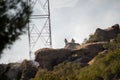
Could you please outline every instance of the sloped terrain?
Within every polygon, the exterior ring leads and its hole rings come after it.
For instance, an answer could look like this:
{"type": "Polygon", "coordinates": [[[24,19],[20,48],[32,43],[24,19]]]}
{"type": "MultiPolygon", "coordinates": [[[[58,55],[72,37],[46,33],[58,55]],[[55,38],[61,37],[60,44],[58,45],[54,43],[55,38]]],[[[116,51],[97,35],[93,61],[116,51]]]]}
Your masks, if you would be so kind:
{"type": "Polygon", "coordinates": [[[99,27],[91,37],[82,45],[79,44],[72,40],[72,42],[67,42],[64,48],[60,49],[45,48],[39,49],[35,52],[35,61],[29,61],[25,60],[21,63],[14,63],[4,64],[0,64],[0,80],[120,80],[120,33],[120,29],[118,24],[117,24],[105,29],[99,29],[99,27]]]}

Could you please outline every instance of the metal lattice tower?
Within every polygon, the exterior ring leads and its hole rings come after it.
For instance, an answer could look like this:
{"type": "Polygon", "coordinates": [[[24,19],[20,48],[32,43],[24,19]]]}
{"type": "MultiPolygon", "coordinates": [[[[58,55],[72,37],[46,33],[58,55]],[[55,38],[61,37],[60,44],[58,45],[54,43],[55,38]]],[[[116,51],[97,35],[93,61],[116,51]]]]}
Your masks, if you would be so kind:
{"type": "MultiPolygon", "coordinates": [[[[38,47],[39,45],[39,47],[36,48],[38,49],[41,47],[40,46],[42,47],[52,47],[52,43],[51,28],[50,13],[50,9],[49,0],[31,0],[31,5],[33,9],[33,11],[32,15],[30,19],[32,19],[29,21],[31,21],[28,25],[28,30],[29,46],[29,56],[31,60],[32,53],[34,52],[34,51],[37,45],[38,47]]],[[[29,3],[30,0],[28,0],[29,3]]]]}

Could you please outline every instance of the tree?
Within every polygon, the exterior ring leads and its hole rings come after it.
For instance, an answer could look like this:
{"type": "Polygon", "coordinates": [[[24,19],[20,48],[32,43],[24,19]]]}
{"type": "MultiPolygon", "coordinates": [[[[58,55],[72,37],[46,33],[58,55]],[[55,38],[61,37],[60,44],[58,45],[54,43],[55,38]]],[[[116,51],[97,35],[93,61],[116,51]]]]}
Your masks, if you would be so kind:
{"type": "Polygon", "coordinates": [[[21,34],[25,33],[27,28],[26,25],[29,21],[29,20],[31,13],[32,13],[30,4],[27,3],[27,0],[0,0],[0,54],[1,54],[4,48],[9,47],[18,39],[21,34]]]}

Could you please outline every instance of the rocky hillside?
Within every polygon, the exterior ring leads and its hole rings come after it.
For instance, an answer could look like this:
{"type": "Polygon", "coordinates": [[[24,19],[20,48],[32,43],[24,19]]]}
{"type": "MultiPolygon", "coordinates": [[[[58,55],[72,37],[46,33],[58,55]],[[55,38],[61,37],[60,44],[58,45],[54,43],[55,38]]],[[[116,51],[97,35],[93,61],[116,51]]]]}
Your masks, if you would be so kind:
{"type": "Polygon", "coordinates": [[[35,61],[39,62],[40,66],[40,68],[47,68],[48,70],[52,70],[54,66],[58,65],[60,63],[67,61],[75,62],[79,62],[82,63],[87,64],[87,62],[88,62],[94,57],[99,53],[97,52],[103,51],[104,49],[103,45],[107,43],[105,42],[97,42],[93,43],[89,43],[79,47],[79,48],[74,50],[70,49],[51,49],[47,48],[39,49],[39,50],[35,52],[35,61]]]}
{"type": "Polygon", "coordinates": [[[71,41],[72,42],[68,42],[66,38],[65,41],[65,47],[61,49],[57,49],[47,48],[38,49],[35,53],[35,61],[28,61],[26,60],[21,63],[17,63],[3,64],[0,65],[0,80],[119,80],[120,78],[120,49],[120,37],[119,32],[120,34],[120,29],[118,24],[117,24],[106,29],[102,29],[98,28],[93,35],[91,35],[89,39],[82,45],[81,46],[78,42],[77,44],[73,38],[71,41]]]}

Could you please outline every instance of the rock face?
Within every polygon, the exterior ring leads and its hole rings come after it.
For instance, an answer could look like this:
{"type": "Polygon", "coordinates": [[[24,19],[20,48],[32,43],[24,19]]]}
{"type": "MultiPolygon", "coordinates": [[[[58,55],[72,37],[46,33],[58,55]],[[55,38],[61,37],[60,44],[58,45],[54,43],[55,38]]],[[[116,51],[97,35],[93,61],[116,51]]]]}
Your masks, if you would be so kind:
{"type": "Polygon", "coordinates": [[[79,61],[81,62],[79,63],[87,63],[100,52],[104,50],[103,44],[104,45],[108,42],[96,42],[94,43],[89,43],[82,45],[79,49],[75,50],[73,50],[72,55],[77,55],[75,56],[74,57],[75,62],[76,60],[79,61]]]}
{"type": "Polygon", "coordinates": [[[43,48],[44,49],[40,49],[35,52],[35,61],[39,62],[41,68],[48,68],[46,69],[51,70],[54,68],[52,67],[68,59],[71,54],[72,51],[69,49],[57,49],[43,48]]]}
{"type": "Polygon", "coordinates": [[[34,78],[34,77],[36,73],[38,68],[34,65],[33,65],[32,61],[28,61],[26,60],[21,63],[16,63],[2,64],[0,66],[0,80],[29,80],[30,78],[34,78]]]}
{"type": "Polygon", "coordinates": [[[13,80],[20,79],[21,71],[22,71],[20,67],[18,66],[21,64],[17,63],[9,63],[8,65],[6,64],[1,64],[0,66],[2,67],[0,68],[2,73],[0,76],[0,80],[2,79],[3,80],[13,80]]]}
{"type": "Polygon", "coordinates": [[[63,62],[66,61],[78,62],[83,63],[87,63],[91,60],[97,55],[98,55],[99,52],[104,51],[104,49],[103,45],[107,44],[107,43],[115,38],[120,33],[120,29],[118,24],[114,25],[113,26],[106,29],[102,29],[98,28],[95,33],[92,37],[92,41],[91,43],[87,43],[83,45],[81,45],[77,43],[76,44],[74,39],[71,40],[71,42],[68,42],[66,38],[65,41],[65,45],[64,49],[54,49],[46,48],[40,49],[35,52],[35,61],[36,61],[40,64],[40,68],[47,68],[48,70],[52,70],[54,66],[58,65],[58,64],[63,62]]]}
{"type": "Polygon", "coordinates": [[[89,43],[84,45],[80,47],[79,48],[79,49],[72,50],[70,49],[54,49],[46,48],[40,49],[35,52],[35,61],[39,62],[40,66],[40,68],[47,68],[48,70],[52,70],[55,65],[56,67],[56,65],[65,61],[70,61],[75,62],[86,63],[92,59],[93,57],[97,55],[97,53],[104,50],[103,45],[107,43],[105,42],[99,42],[95,43],[89,43]]]}
{"type": "Polygon", "coordinates": [[[116,38],[114,37],[118,37],[116,36],[120,33],[120,29],[118,24],[117,24],[113,25],[113,26],[106,29],[103,29],[97,28],[95,33],[93,33],[95,34],[90,37],[90,42],[94,42],[105,41],[111,41],[109,40],[116,38]]]}
{"type": "Polygon", "coordinates": [[[21,63],[20,67],[22,68],[21,80],[28,80],[35,77],[36,71],[37,73],[38,67],[35,65],[33,64],[36,62],[32,61],[29,61],[25,60],[21,63]]]}

